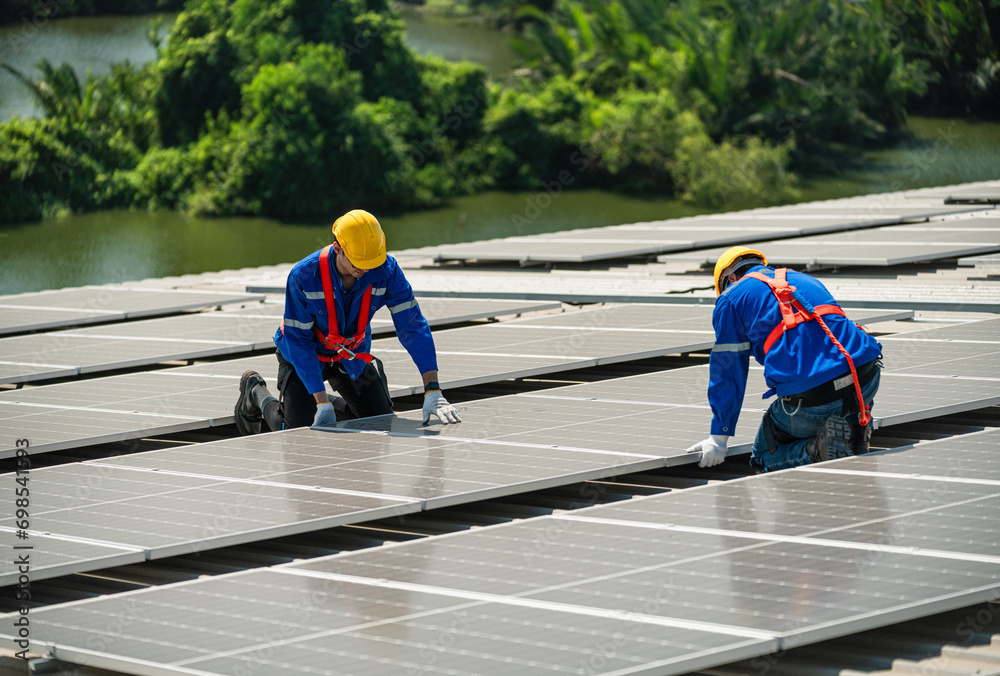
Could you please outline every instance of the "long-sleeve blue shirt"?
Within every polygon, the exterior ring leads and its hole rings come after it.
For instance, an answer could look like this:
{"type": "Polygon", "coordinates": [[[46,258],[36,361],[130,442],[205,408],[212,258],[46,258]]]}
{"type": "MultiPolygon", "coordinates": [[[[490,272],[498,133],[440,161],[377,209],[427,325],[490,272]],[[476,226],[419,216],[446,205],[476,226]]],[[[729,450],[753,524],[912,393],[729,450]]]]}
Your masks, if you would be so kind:
{"type": "MultiPolygon", "coordinates": [[[[346,290],[335,265],[335,257],[331,251],[329,262],[337,316],[334,331],[340,326],[342,335],[350,339],[356,333],[363,295],[368,286],[372,287],[369,318],[381,307],[388,306],[400,342],[408,352],[421,373],[437,369],[436,354],[429,326],[414,298],[412,289],[394,258],[388,255],[384,264],[368,271],[354,282],[350,290],[346,290]]],[[[325,387],[322,375],[323,364],[316,354],[334,355],[317,340],[313,330],[316,326],[325,335],[330,331],[319,263],[320,249],[297,263],[290,272],[287,280],[283,327],[276,331],[274,342],[284,358],[294,366],[297,374],[310,393],[322,392],[325,387]]],[[[367,364],[359,359],[343,359],[341,362],[351,379],[357,379],[367,364]]],[[[371,329],[368,325],[363,343],[352,351],[369,353],[371,346],[371,329]]]]}
{"type": "MultiPolygon", "coordinates": [[[[785,332],[764,355],[764,345],[770,333],[782,320],[779,304],[770,287],[760,280],[744,277],[731,285],[717,300],[713,315],[716,343],[711,353],[708,398],[713,412],[711,434],[732,435],[735,430],[746,388],[750,353],[763,366],[766,383],[781,396],[801,393],[850,372],[847,361],[815,320],[807,321],[785,332]]],[[[881,347],[877,341],[844,316],[829,314],[822,317],[832,332],[851,356],[857,367],[880,356],[881,347]]],[[[813,305],[837,304],[822,282],[806,274],[788,270],[786,279],[813,305]]],[[[752,270],[773,278],[774,268],[756,265],[752,270]]]]}

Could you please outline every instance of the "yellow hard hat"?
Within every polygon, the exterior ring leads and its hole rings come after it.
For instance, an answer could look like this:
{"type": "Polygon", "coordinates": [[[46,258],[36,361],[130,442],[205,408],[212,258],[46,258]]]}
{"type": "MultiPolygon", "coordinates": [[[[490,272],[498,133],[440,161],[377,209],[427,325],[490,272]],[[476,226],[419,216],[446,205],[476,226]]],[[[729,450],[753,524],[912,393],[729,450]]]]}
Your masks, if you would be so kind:
{"type": "Polygon", "coordinates": [[[333,233],[349,261],[356,267],[362,269],[372,269],[381,266],[386,260],[385,236],[377,219],[367,211],[356,209],[345,214],[336,220],[331,228],[333,233]]]}
{"type": "Polygon", "coordinates": [[[760,251],[741,246],[734,246],[724,252],[719,258],[716,263],[714,271],[715,289],[718,296],[722,291],[722,280],[734,271],[733,266],[740,259],[748,256],[759,257],[762,261],[764,265],[767,265],[767,260],[765,255],[760,251]]]}

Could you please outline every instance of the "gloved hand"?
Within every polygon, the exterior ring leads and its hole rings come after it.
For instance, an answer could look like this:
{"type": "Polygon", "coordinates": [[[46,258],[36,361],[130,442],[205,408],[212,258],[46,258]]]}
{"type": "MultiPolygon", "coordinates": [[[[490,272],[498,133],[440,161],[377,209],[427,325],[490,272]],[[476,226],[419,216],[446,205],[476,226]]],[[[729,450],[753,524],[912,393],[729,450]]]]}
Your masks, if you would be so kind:
{"type": "Polygon", "coordinates": [[[699,462],[699,467],[711,467],[721,463],[725,459],[727,451],[728,435],[710,435],[710,437],[688,448],[686,452],[701,452],[701,458],[699,462]]]}
{"type": "Polygon", "coordinates": [[[317,404],[317,409],[312,426],[332,426],[337,423],[337,419],[333,404],[331,403],[317,404]]]}
{"type": "Polygon", "coordinates": [[[423,425],[429,424],[430,416],[435,415],[445,424],[461,422],[461,418],[458,412],[444,397],[440,390],[431,390],[426,392],[422,409],[423,415],[423,425]]]}

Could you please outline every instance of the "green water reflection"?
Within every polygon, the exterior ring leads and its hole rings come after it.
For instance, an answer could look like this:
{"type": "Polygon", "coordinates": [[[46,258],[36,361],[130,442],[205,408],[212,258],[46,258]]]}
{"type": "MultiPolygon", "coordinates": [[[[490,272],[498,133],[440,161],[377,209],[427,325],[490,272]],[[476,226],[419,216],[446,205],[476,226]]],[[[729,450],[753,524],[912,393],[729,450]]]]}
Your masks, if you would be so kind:
{"type": "MultiPolygon", "coordinates": [[[[160,15],[79,17],[49,20],[36,26],[24,23],[0,26],[0,62],[6,62],[25,74],[36,74],[35,64],[45,58],[54,64],[71,63],[82,81],[88,69],[97,75],[109,73],[113,63],[128,61],[134,64],[143,64],[155,58],[157,52],[147,38],[147,26],[153,21],[162,19],[161,34],[165,32],[176,15],[160,15]]],[[[26,117],[39,115],[28,91],[8,72],[0,70],[0,119],[8,119],[16,115],[26,117]]]]}

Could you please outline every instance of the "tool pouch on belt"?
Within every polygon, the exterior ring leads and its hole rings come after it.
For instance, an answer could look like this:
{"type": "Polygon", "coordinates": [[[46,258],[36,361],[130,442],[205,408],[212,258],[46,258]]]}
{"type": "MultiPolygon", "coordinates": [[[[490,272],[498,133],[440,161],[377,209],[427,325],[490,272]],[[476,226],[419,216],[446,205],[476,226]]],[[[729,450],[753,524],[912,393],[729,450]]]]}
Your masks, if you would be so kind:
{"type": "Polygon", "coordinates": [[[775,425],[771,416],[770,408],[768,409],[763,416],[761,424],[761,430],[768,449],[770,453],[774,453],[777,449],[777,444],[785,444],[793,442],[800,439],[780,429],[775,425]]]}

